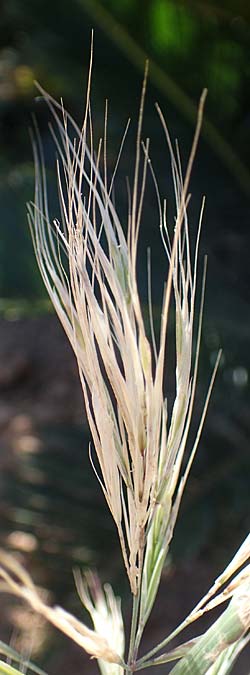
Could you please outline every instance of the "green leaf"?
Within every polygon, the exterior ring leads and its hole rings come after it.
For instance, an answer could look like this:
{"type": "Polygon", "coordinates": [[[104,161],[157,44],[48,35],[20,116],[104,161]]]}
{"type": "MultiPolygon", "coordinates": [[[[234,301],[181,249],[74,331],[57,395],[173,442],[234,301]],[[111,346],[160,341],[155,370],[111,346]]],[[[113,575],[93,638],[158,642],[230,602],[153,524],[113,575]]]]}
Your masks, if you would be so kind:
{"type": "Polygon", "coordinates": [[[20,671],[6,663],[0,660],[0,674],[7,675],[20,675],[20,671]]]}
{"type": "Polygon", "coordinates": [[[216,667],[216,660],[226,657],[228,648],[230,647],[243,637],[249,626],[249,613],[246,608],[249,607],[249,600],[250,584],[244,590],[242,598],[238,595],[233,597],[227,608],[223,613],[200,638],[189,651],[187,655],[172,669],[172,675],[205,675],[212,666],[216,667]]]}
{"type": "MultiPolygon", "coordinates": [[[[47,675],[45,672],[28,659],[23,658],[18,652],[8,645],[1,641],[0,642],[0,653],[18,663],[20,663],[27,668],[38,675],[47,675]]],[[[0,666],[9,668],[9,665],[1,661],[0,662],[0,666]]],[[[13,671],[3,670],[0,669],[0,673],[5,672],[11,673],[13,671]]],[[[11,667],[15,673],[20,671],[15,669],[12,665],[11,667]]]]}

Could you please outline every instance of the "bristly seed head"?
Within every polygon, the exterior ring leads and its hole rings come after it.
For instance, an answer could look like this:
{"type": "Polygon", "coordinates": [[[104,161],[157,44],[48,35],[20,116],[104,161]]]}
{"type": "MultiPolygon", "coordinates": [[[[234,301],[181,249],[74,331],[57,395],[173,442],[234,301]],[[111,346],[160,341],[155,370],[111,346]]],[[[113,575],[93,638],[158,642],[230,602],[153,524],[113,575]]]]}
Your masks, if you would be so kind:
{"type": "Polygon", "coordinates": [[[40,88],[52,114],[57,130],[51,129],[58,153],[57,168],[58,190],[61,220],[50,221],[43,154],[39,134],[34,145],[36,176],[34,204],[29,204],[29,219],[37,260],[45,285],[77,358],[87,415],[101,472],[101,485],[118,530],[124,560],[132,591],[136,595],[140,583],[145,543],[145,533],[154,516],[156,503],[166,500],[169,506],[174,493],[178,502],[172,505],[176,515],[187,474],[180,480],[182,461],[192,413],[198,361],[192,364],[193,327],[200,221],[194,257],[190,251],[187,212],[187,188],[200,128],[204,96],[200,105],[198,122],[186,178],[183,183],[178,152],[174,155],[162,113],[158,109],[170,150],[176,199],[176,217],[174,238],[171,245],[167,227],[165,206],[162,207],[154,174],[149,158],[148,143],[142,147],[141,140],[142,113],[145,90],[144,83],[138,131],[134,181],[127,235],[123,231],[111,195],[114,177],[108,187],[106,166],[101,176],[101,142],[96,155],[93,148],[92,127],[88,86],[86,111],[83,126],[80,130],[67,112],[40,88]],[[161,232],[169,263],[169,267],[163,303],[158,350],[153,333],[151,341],[146,334],[136,277],[137,246],[146,176],[148,165],[156,186],[161,232]],[[164,366],[169,306],[172,288],[174,293],[176,316],[176,395],[168,428],[163,388],[164,366]]]}

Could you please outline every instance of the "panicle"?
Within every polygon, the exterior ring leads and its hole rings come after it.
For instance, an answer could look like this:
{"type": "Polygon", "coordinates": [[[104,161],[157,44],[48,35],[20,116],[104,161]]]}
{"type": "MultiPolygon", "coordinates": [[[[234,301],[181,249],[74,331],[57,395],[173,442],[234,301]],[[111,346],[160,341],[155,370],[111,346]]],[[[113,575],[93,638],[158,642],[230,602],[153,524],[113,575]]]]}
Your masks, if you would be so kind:
{"type": "MultiPolygon", "coordinates": [[[[29,219],[36,257],[45,285],[77,358],[85,405],[100,470],[95,470],[118,530],[122,552],[132,592],[137,594],[141,579],[146,533],[152,523],[157,504],[170,504],[171,530],[178,508],[172,513],[171,499],[177,488],[192,411],[197,371],[197,359],[192,366],[193,325],[200,223],[193,262],[190,250],[187,215],[187,187],[200,127],[199,120],[186,178],[183,183],[178,151],[176,159],[169,143],[176,198],[176,219],[174,237],[171,245],[167,226],[165,208],[161,206],[157,184],[149,157],[149,144],[141,145],[142,114],[145,91],[144,80],[138,131],[133,190],[126,237],[111,197],[114,177],[108,186],[106,164],[101,176],[101,141],[95,154],[93,146],[92,123],[88,88],[86,111],[82,128],[78,128],[68,113],[45,92],[41,91],[51,111],[54,123],[51,129],[57,151],[57,175],[60,219],[50,219],[42,145],[38,133],[34,148],[36,177],[34,204],[29,205],[29,219]],[[147,170],[149,165],[155,183],[162,236],[169,263],[163,304],[158,350],[154,336],[149,340],[145,327],[137,283],[136,267],[138,238],[147,170]],[[174,292],[176,319],[176,395],[168,429],[167,408],[164,398],[164,370],[169,306],[172,288],[174,292]]],[[[106,156],[106,128],[104,138],[104,160],[106,156]]],[[[168,132],[162,119],[168,142],[168,132]]]]}

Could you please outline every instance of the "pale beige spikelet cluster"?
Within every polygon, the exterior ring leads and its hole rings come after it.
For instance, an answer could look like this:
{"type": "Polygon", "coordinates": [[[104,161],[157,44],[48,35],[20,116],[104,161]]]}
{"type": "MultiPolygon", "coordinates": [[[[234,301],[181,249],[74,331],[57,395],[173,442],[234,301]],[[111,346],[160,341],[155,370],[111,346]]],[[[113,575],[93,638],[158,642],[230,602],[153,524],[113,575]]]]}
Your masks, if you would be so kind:
{"type": "MultiPolygon", "coordinates": [[[[105,584],[104,590],[101,585],[98,576],[94,573],[90,571],[84,575],[77,569],[74,575],[79,596],[84,606],[88,611],[91,617],[96,632],[110,642],[112,637],[112,643],[122,660],[124,658],[125,639],[123,622],[120,603],[120,600],[115,597],[112,588],[109,584],[105,584]]],[[[101,659],[98,662],[102,675],[123,675],[124,669],[116,663],[111,664],[101,659]]]]}
{"type": "Polygon", "coordinates": [[[10,593],[27,602],[34,611],[42,616],[50,623],[61,631],[93,657],[106,662],[110,665],[110,670],[102,673],[109,672],[115,675],[122,675],[123,669],[119,667],[123,662],[122,657],[123,647],[123,626],[119,601],[115,597],[110,588],[105,596],[100,587],[99,594],[100,598],[97,602],[96,607],[92,606],[92,615],[95,611],[94,625],[96,630],[92,630],[67,611],[58,606],[51,607],[45,603],[27,571],[12,555],[0,550],[0,592],[10,593]],[[119,623],[120,640],[116,642],[118,631],[116,624],[117,619],[119,623]],[[105,630],[104,621],[104,614],[108,623],[109,631],[105,630]],[[120,652],[116,652],[116,645],[120,652]]]}
{"type": "MultiPolygon", "coordinates": [[[[49,295],[76,354],[88,419],[101,472],[100,482],[119,534],[124,561],[133,593],[137,594],[141,577],[147,529],[153,524],[157,508],[161,508],[160,520],[165,519],[160,536],[165,537],[169,525],[168,541],[173,528],[181,497],[196,445],[192,452],[184,475],[180,482],[180,473],[192,412],[197,372],[197,360],[192,361],[194,308],[196,288],[197,260],[200,223],[197,224],[197,245],[193,257],[190,251],[187,216],[188,182],[199,133],[204,99],[202,99],[186,178],[183,184],[178,152],[175,160],[163,117],[162,122],[171,154],[176,200],[176,219],[172,244],[168,234],[165,205],[161,203],[156,181],[149,157],[149,143],[141,144],[142,109],[139,120],[133,191],[129,207],[127,231],[125,235],[111,197],[114,177],[108,186],[106,166],[101,176],[101,141],[95,154],[93,146],[91,114],[88,89],[86,112],[81,130],[62,107],[42,90],[56,124],[51,129],[58,153],[57,170],[60,220],[50,219],[43,154],[39,137],[34,146],[36,173],[35,202],[29,206],[29,220],[38,264],[49,295]],[[146,177],[148,165],[156,187],[161,231],[167,254],[166,285],[163,301],[158,347],[153,332],[151,339],[146,332],[138,289],[136,272],[138,239],[146,177]],[[169,307],[172,288],[174,292],[176,319],[176,364],[171,364],[171,370],[176,369],[176,395],[168,426],[167,406],[164,396],[164,370],[169,307]],[[177,494],[175,505],[171,500],[177,494]]],[[[104,139],[104,160],[106,156],[106,144],[104,139]]],[[[198,355],[200,335],[199,331],[197,351],[198,355]]],[[[142,103],[145,92],[144,81],[142,103]]]]}

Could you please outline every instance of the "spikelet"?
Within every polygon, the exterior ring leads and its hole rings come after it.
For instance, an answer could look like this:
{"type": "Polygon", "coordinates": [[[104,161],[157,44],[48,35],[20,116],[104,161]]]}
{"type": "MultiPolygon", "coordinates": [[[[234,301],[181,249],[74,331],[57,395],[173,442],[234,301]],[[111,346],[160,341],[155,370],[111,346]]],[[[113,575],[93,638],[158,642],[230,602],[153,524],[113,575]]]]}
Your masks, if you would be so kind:
{"type": "MultiPolygon", "coordinates": [[[[102,588],[98,576],[94,573],[90,571],[82,575],[80,571],[76,570],[74,575],[79,596],[84,606],[88,611],[90,615],[95,629],[98,634],[103,636],[107,641],[116,647],[116,650],[122,660],[124,655],[125,641],[123,621],[121,611],[120,600],[115,597],[111,586],[107,584],[102,588]]],[[[108,664],[104,661],[100,659],[98,662],[102,675],[123,675],[124,671],[122,667],[116,664],[108,664]]]]}
{"type": "MultiPolygon", "coordinates": [[[[6,592],[11,593],[27,602],[34,611],[41,615],[48,621],[75,642],[93,657],[100,659],[111,664],[122,665],[122,658],[112,647],[109,638],[112,640],[112,635],[103,636],[103,631],[98,632],[89,628],[68,612],[58,606],[50,607],[43,601],[30,576],[20,563],[11,555],[0,550],[0,592],[6,592]]],[[[122,670],[117,669],[114,673],[122,673],[122,670]]],[[[116,602],[113,597],[113,604],[115,608],[116,602]]],[[[102,624],[100,619],[98,626],[100,628],[102,624]]],[[[105,596],[103,596],[103,604],[105,601],[105,596]]],[[[98,616],[98,606],[96,612],[98,616]]]]}

